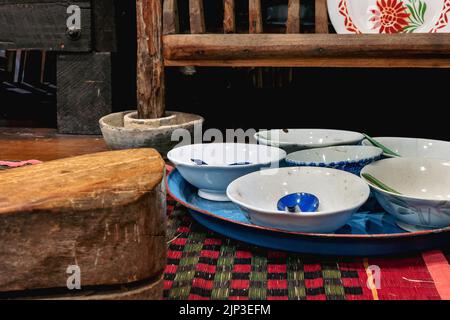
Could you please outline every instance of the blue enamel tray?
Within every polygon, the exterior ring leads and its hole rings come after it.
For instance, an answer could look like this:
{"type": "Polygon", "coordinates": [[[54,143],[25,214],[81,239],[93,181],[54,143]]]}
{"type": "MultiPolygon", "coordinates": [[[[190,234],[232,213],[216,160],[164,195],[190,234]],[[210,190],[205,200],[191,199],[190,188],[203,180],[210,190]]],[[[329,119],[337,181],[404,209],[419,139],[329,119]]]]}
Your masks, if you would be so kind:
{"type": "Polygon", "coordinates": [[[397,226],[393,217],[383,211],[371,197],[368,202],[359,212],[354,215],[347,225],[332,234],[300,233],[272,229],[251,224],[241,209],[232,202],[214,202],[198,197],[196,188],[188,183],[175,168],[168,176],[166,181],[168,193],[177,201],[188,208],[193,218],[207,228],[225,236],[251,244],[274,249],[309,254],[349,256],[367,256],[396,254],[406,252],[413,252],[445,247],[450,245],[450,228],[439,229],[415,232],[407,232],[397,226]]]}

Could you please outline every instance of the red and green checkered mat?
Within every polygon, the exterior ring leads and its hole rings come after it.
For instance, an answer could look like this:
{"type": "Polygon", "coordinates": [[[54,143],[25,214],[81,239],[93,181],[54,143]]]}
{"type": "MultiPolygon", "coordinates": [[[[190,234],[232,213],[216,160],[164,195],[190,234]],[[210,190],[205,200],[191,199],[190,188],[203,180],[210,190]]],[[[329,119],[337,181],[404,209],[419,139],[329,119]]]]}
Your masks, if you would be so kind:
{"type": "MultiPolygon", "coordinates": [[[[265,249],[229,239],[207,230],[192,219],[185,208],[168,199],[168,258],[164,278],[164,298],[169,299],[193,299],[197,300],[216,299],[245,300],[249,299],[268,300],[286,300],[290,299],[317,300],[374,300],[421,299],[425,300],[438,299],[450,299],[450,249],[392,258],[352,258],[308,256],[265,249]],[[378,289],[368,287],[367,283],[372,274],[367,271],[370,265],[378,266],[380,270],[380,285],[378,289]]],[[[0,162],[0,170],[20,166],[37,163],[37,161],[13,162],[0,162]]]]}
{"type": "Polygon", "coordinates": [[[448,298],[450,287],[450,251],[429,253],[445,259],[445,265],[438,261],[439,270],[447,268],[447,280],[438,279],[438,286],[427,262],[426,255],[419,254],[393,258],[351,258],[307,256],[271,250],[249,245],[223,237],[204,228],[192,219],[185,208],[169,199],[168,206],[168,231],[169,245],[167,266],[165,272],[164,298],[169,299],[189,299],[198,300],[219,299],[242,300],[254,299],[263,300],[374,300],[418,299],[429,300],[448,298]],[[370,272],[366,271],[371,264],[380,267],[380,289],[370,289],[367,283],[370,272]]]}

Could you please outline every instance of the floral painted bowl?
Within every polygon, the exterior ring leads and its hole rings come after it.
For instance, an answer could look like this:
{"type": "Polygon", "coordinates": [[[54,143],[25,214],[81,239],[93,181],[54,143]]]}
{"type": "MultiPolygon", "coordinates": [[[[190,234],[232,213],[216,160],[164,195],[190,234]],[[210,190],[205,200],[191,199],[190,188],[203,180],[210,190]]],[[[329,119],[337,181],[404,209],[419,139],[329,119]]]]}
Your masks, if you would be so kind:
{"type": "Polygon", "coordinates": [[[387,191],[372,183],[371,181],[367,181],[372,189],[374,195],[383,208],[397,219],[399,226],[409,231],[421,229],[438,228],[450,226],[450,161],[446,160],[415,158],[392,158],[379,161],[367,166],[361,171],[361,175],[368,174],[380,181],[387,186],[400,194],[387,191]]]}
{"type": "Polygon", "coordinates": [[[448,16],[450,12],[450,0],[328,0],[328,10],[331,21],[337,33],[345,34],[350,33],[356,34],[363,33],[384,33],[388,34],[397,33],[423,33],[450,32],[448,16]]]}
{"type": "Polygon", "coordinates": [[[287,231],[300,232],[311,232],[330,233],[345,225],[352,215],[367,201],[370,191],[368,185],[360,178],[347,172],[326,168],[302,167],[288,167],[277,169],[271,169],[246,175],[232,182],[227,189],[227,195],[233,202],[240,206],[252,223],[256,225],[287,231]],[[277,205],[280,198],[293,193],[306,193],[316,196],[320,202],[317,212],[308,212],[290,213],[278,210],[277,205]]]}
{"type": "Polygon", "coordinates": [[[286,157],[286,152],[278,148],[253,144],[231,143],[213,143],[209,144],[196,144],[179,147],[172,150],[168,153],[168,159],[176,166],[180,173],[189,183],[198,188],[198,195],[203,198],[214,201],[230,201],[226,195],[226,189],[232,181],[242,176],[266,167],[278,167],[280,161],[286,157]]]}
{"type": "Polygon", "coordinates": [[[348,131],[327,129],[282,129],[280,130],[275,130],[261,131],[255,134],[255,138],[260,144],[273,146],[281,148],[287,152],[290,153],[301,150],[341,145],[355,145],[360,143],[365,137],[360,133],[348,131]]]}
{"type": "Polygon", "coordinates": [[[286,157],[286,163],[290,166],[301,166],[324,167],[347,171],[354,174],[359,175],[362,168],[367,165],[382,158],[383,151],[379,148],[371,146],[338,146],[334,147],[321,148],[298,151],[290,154],[286,157]]]}
{"type": "MultiPolygon", "coordinates": [[[[424,139],[391,137],[378,137],[374,139],[390,149],[404,157],[431,158],[446,160],[450,160],[450,142],[437,140],[424,139]]],[[[369,140],[365,140],[361,143],[366,146],[372,146],[369,140]]],[[[393,157],[388,154],[383,154],[387,157],[393,157]]]]}

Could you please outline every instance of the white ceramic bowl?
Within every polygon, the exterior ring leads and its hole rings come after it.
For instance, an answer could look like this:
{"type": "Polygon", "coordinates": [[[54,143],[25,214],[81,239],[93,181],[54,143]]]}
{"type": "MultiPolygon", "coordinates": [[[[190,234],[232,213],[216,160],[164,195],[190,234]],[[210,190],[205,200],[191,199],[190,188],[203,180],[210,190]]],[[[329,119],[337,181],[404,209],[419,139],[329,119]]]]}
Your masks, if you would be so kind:
{"type": "Polygon", "coordinates": [[[226,189],[232,181],[242,176],[265,167],[278,166],[280,161],[286,157],[286,152],[278,148],[254,144],[228,143],[212,143],[210,144],[196,144],[184,146],[171,150],[168,154],[168,158],[177,168],[184,179],[199,189],[198,195],[203,198],[215,201],[229,201],[226,195],[226,189]],[[203,161],[209,165],[197,165],[190,159],[198,159],[203,161]],[[247,162],[251,164],[239,165],[229,165],[236,163],[244,163],[247,162]]]}
{"type": "Polygon", "coordinates": [[[282,130],[275,130],[261,131],[255,134],[256,140],[261,144],[279,147],[285,150],[289,153],[300,150],[340,145],[352,145],[359,144],[365,137],[360,133],[348,131],[325,129],[284,129],[282,130]]]}
{"type": "Polygon", "coordinates": [[[291,166],[305,166],[324,167],[347,171],[359,175],[362,168],[367,165],[377,160],[381,159],[383,152],[380,148],[369,146],[333,146],[335,147],[318,148],[299,151],[287,155],[286,160],[287,164],[291,166]]]}
{"type": "Polygon", "coordinates": [[[428,228],[438,228],[450,226],[450,161],[434,159],[414,158],[392,158],[379,161],[367,166],[361,171],[361,175],[368,173],[391,188],[401,193],[401,195],[385,191],[369,182],[375,196],[383,208],[398,219],[401,227],[407,230],[412,230],[428,228]]]}
{"type": "MultiPolygon", "coordinates": [[[[376,137],[375,139],[393,151],[399,154],[403,157],[433,158],[446,160],[450,160],[450,142],[445,141],[424,139],[392,137],[376,137]]],[[[368,140],[364,140],[362,144],[368,146],[373,145],[368,140]]],[[[385,154],[388,158],[393,156],[385,154]]]]}
{"type": "Polygon", "coordinates": [[[368,185],[359,177],[350,173],[334,169],[310,167],[286,167],[288,168],[274,169],[251,173],[232,182],[227,189],[227,194],[229,198],[246,212],[250,221],[254,224],[277,229],[298,232],[312,232],[327,233],[332,232],[345,225],[352,215],[356,211],[365,203],[369,196],[370,191],[368,185]],[[310,193],[318,197],[319,203],[318,212],[308,213],[285,213],[277,210],[277,202],[282,196],[298,192],[310,193]]]}

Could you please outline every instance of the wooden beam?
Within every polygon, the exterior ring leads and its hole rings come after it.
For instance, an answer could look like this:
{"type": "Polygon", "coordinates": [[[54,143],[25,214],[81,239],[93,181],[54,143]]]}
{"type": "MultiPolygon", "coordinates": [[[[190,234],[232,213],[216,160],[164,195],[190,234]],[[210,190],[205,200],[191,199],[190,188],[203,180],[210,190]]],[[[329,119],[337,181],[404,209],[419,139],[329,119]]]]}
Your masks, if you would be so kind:
{"type": "Polygon", "coordinates": [[[137,106],[139,118],[144,119],[160,118],[164,116],[165,110],[165,102],[164,69],[162,53],[162,5],[160,0],[136,0],[137,18],[137,40],[138,44],[137,55],[137,84],[138,104],[137,106]]]}
{"type": "Polygon", "coordinates": [[[205,33],[205,21],[204,17],[203,0],[189,0],[190,25],[190,28],[191,34],[198,34],[205,33]]]}
{"type": "Polygon", "coordinates": [[[329,33],[328,26],[328,17],[327,0],[315,0],[315,33],[318,34],[329,33]]]}
{"type": "Polygon", "coordinates": [[[236,31],[235,18],[235,1],[233,0],[224,0],[224,22],[223,20],[224,33],[235,33],[236,31]]]}
{"type": "Polygon", "coordinates": [[[286,29],[286,33],[291,33],[293,34],[300,33],[300,0],[289,0],[288,5],[288,15],[286,29]]]}
{"type": "Polygon", "coordinates": [[[249,33],[254,34],[258,34],[263,32],[262,14],[261,11],[261,0],[249,0],[249,33]]]}
{"type": "Polygon", "coordinates": [[[164,0],[163,7],[163,34],[175,34],[179,32],[179,26],[178,7],[177,0],[164,0]]]}
{"type": "Polygon", "coordinates": [[[347,58],[298,58],[276,59],[254,59],[250,60],[246,59],[224,60],[165,60],[166,67],[194,66],[201,67],[305,67],[346,68],[450,68],[450,58],[370,58],[347,58]]]}
{"type": "Polygon", "coordinates": [[[446,59],[450,57],[450,34],[395,34],[388,36],[380,34],[350,35],[321,34],[215,34],[209,35],[170,35],[164,37],[164,57],[168,60],[237,60],[270,59],[302,58],[311,57],[324,58],[322,57],[335,58],[341,57],[348,58],[352,57],[405,58],[411,58],[438,57],[446,59]]]}

